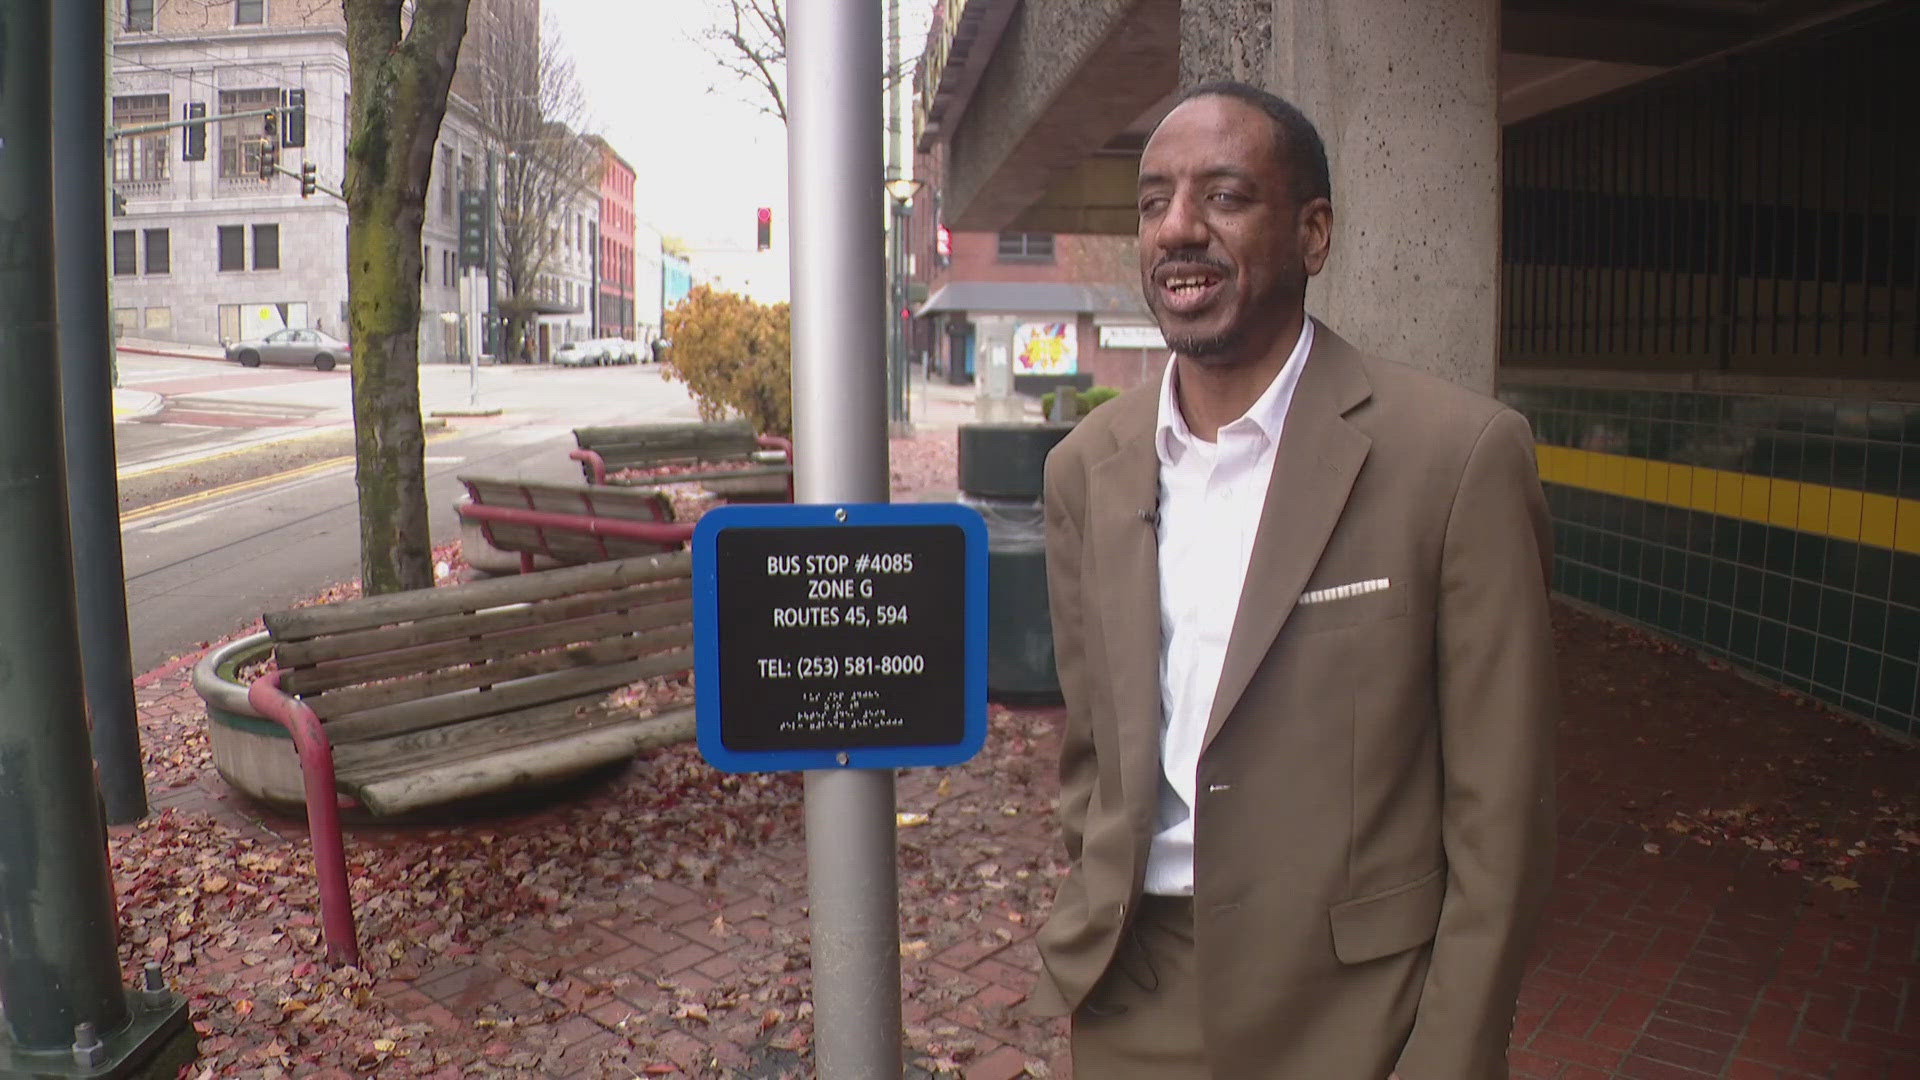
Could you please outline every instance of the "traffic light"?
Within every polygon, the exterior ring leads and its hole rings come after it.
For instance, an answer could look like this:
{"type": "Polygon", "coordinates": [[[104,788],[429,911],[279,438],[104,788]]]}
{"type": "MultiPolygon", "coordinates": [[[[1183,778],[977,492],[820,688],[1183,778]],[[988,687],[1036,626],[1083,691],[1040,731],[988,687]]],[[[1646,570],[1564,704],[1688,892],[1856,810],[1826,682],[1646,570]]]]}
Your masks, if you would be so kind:
{"type": "Polygon", "coordinates": [[[183,118],[190,122],[184,126],[183,153],[183,161],[203,161],[206,156],[206,125],[203,118],[206,114],[206,105],[201,102],[189,102],[184,105],[183,118]]]}
{"type": "Polygon", "coordinates": [[[271,180],[276,172],[278,143],[277,114],[269,111],[263,118],[263,126],[264,140],[259,149],[259,178],[263,181],[271,180]]]}
{"type": "Polygon", "coordinates": [[[756,250],[761,252],[768,251],[771,245],[771,209],[767,207],[760,207],[757,213],[757,231],[756,250]]]}
{"type": "Polygon", "coordinates": [[[306,117],[305,93],[303,89],[287,89],[285,93],[285,118],[281,133],[280,146],[287,148],[300,148],[305,146],[306,117]]]}
{"type": "Polygon", "coordinates": [[[462,268],[479,268],[486,266],[486,248],[489,226],[486,194],[483,189],[465,189],[459,195],[460,240],[459,249],[459,260],[462,268]]]}
{"type": "Polygon", "coordinates": [[[303,198],[311,196],[317,192],[317,168],[314,162],[308,161],[302,163],[300,171],[301,194],[303,198]]]}

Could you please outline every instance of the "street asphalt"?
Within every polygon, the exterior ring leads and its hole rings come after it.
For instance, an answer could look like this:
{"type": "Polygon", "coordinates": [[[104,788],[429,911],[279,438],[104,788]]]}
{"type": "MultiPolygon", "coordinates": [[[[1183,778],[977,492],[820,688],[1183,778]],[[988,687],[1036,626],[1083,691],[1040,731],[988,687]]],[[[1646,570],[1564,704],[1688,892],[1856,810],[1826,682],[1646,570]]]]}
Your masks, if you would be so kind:
{"type": "MultiPolygon", "coordinates": [[[[291,368],[241,368],[222,359],[121,352],[119,397],[134,405],[115,424],[133,670],[138,673],[232,633],[258,617],[358,575],[357,495],[354,483],[351,385],[348,373],[291,368]]],[[[453,508],[462,474],[553,480],[579,479],[579,466],[568,458],[575,426],[695,418],[691,396],[652,365],[573,369],[539,365],[479,368],[478,405],[499,415],[430,417],[433,412],[468,413],[475,397],[468,367],[426,364],[421,370],[422,408],[430,416],[426,457],[431,536],[436,547],[458,536],[453,508]]],[[[915,418],[948,427],[972,418],[971,388],[915,383],[915,418]]]]}
{"type": "MultiPolygon", "coordinates": [[[[159,409],[115,424],[122,494],[122,531],[134,671],[143,671],[243,626],[262,614],[358,575],[357,508],[353,475],[350,382],[346,373],[273,368],[243,369],[223,361],[122,354],[122,386],[162,398],[159,409]]],[[[453,506],[461,473],[553,479],[578,478],[580,468],[566,457],[574,425],[693,418],[696,410],[682,386],[665,381],[651,365],[563,370],[544,366],[481,369],[480,402],[502,410],[498,416],[451,418],[430,434],[426,454],[431,533],[436,546],[458,535],[453,506]]],[[[470,402],[468,370],[429,365],[421,370],[423,411],[463,408],[470,402]]]]}

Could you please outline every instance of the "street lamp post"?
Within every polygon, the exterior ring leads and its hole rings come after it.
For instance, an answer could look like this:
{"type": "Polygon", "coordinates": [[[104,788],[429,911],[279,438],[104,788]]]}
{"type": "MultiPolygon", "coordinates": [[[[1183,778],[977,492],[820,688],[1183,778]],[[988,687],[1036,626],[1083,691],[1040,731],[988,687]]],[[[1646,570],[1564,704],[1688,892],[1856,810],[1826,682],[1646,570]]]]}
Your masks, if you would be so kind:
{"type": "Polygon", "coordinates": [[[911,421],[906,332],[904,315],[907,305],[907,252],[906,231],[911,212],[910,201],[924,185],[924,181],[910,178],[890,178],[883,186],[893,201],[889,251],[888,373],[889,391],[889,419],[892,424],[904,427],[911,421]]]}

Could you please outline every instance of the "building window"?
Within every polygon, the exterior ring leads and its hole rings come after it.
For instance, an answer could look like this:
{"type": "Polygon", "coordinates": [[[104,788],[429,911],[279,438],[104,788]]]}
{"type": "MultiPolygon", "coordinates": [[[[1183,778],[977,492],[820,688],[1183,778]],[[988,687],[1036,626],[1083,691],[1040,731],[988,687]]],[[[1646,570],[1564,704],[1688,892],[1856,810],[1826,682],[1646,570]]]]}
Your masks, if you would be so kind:
{"type": "Polygon", "coordinates": [[[138,332],[141,309],[134,307],[114,308],[113,315],[115,326],[123,335],[138,332]]]}
{"type": "Polygon", "coordinates": [[[112,253],[113,275],[118,276],[127,276],[135,274],[137,265],[136,250],[136,234],[134,230],[115,230],[112,234],[112,253]]]}
{"type": "Polygon", "coordinates": [[[145,253],[144,274],[170,274],[170,229],[145,229],[145,253]]]}
{"type": "MultiPolygon", "coordinates": [[[[118,183],[145,181],[162,181],[168,178],[170,140],[166,130],[114,139],[113,144],[113,182],[118,183]]],[[[116,128],[142,124],[170,121],[171,104],[169,94],[115,96],[112,100],[112,124],[116,128]]]]}
{"type": "Polygon", "coordinates": [[[261,25],[264,21],[265,0],[235,0],[234,9],[234,25],[261,25]]]}
{"type": "Polygon", "coordinates": [[[171,319],[170,308],[162,307],[151,307],[144,310],[145,325],[146,329],[171,330],[171,319]]]}
{"type": "Polygon", "coordinates": [[[239,271],[245,269],[244,243],[244,226],[234,225],[218,226],[218,267],[220,271],[239,271]]]}
{"type": "MultiPolygon", "coordinates": [[[[220,176],[224,178],[258,177],[261,151],[265,144],[264,121],[261,116],[220,122],[220,176]]],[[[219,113],[223,115],[272,107],[280,104],[278,88],[259,88],[219,92],[219,113]]]]}
{"type": "Polygon", "coordinates": [[[125,11],[125,29],[130,32],[149,31],[154,30],[154,0],[127,0],[125,11]]]}
{"type": "Polygon", "coordinates": [[[423,245],[422,252],[422,259],[420,267],[420,279],[425,284],[431,284],[430,269],[432,262],[430,245],[423,245]]]}
{"type": "Polygon", "coordinates": [[[1050,233],[1018,232],[1001,232],[998,237],[997,256],[1002,261],[1052,262],[1054,258],[1054,235],[1050,233]]]}
{"type": "Polygon", "coordinates": [[[279,234],[277,224],[261,224],[253,226],[253,241],[254,245],[253,270],[276,270],[280,268],[279,234]]]}
{"type": "Polygon", "coordinates": [[[442,147],[440,158],[440,170],[442,179],[440,195],[441,217],[450,219],[454,212],[454,185],[453,156],[451,147],[442,147]]]}

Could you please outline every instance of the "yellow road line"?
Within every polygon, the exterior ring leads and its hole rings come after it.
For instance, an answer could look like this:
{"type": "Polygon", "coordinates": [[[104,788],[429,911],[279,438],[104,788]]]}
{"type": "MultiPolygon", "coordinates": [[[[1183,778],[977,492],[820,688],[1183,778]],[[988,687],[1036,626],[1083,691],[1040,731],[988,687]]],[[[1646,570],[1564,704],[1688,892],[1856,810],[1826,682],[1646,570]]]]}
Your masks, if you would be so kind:
{"type": "Polygon", "coordinates": [[[354,461],[354,456],[348,455],[328,459],[285,471],[187,494],[134,510],[121,516],[122,526],[150,518],[172,510],[284,481],[295,479],[354,461]]]}
{"type": "MultiPolygon", "coordinates": [[[[347,455],[327,459],[284,471],[187,494],[130,511],[122,515],[120,520],[123,527],[171,511],[228,495],[236,494],[275,483],[296,479],[355,461],[355,455],[347,455]]],[[[429,443],[453,433],[453,429],[447,428],[427,435],[425,441],[429,443]]]]}
{"type": "Polygon", "coordinates": [[[118,473],[118,479],[123,481],[177,469],[198,466],[270,447],[305,442],[343,432],[351,435],[353,431],[351,422],[317,429],[309,433],[299,434],[253,443],[182,461],[145,467],[118,473]]]}

